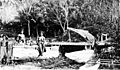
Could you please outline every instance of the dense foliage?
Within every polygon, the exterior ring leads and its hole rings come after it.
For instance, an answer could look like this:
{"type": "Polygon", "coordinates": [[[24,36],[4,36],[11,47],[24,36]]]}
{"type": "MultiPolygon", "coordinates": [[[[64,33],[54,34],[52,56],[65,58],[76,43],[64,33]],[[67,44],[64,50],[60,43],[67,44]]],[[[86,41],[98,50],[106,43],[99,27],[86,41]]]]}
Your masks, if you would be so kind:
{"type": "MultiPolygon", "coordinates": [[[[53,37],[60,35],[66,31],[67,27],[67,26],[77,28],[86,29],[90,31],[94,36],[99,33],[109,33],[109,36],[115,38],[118,42],[120,33],[119,30],[119,21],[120,17],[119,12],[119,1],[117,0],[33,0],[35,1],[29,0],[18,0],[14,2],[14,0],[10,2],[5,2],[10,4],[6,4],[6,5],[10,5],[14,7],[11,13],[6,13],[11,15],[13,14],[17,14],[14,16],[10,16],[4,20],[5,16],[1,14],[0,16],[2,17],[1,20],[4,21],[6,22],[4,23],[8,23],[16,19],[17,18],[12,18],[18,16],[17,19],[19,19],[21,24],[21,25],[17,26],[20,27],[24,28],[26,36],[27,35],[39,36],[39,31],[41,30],[45,31],[46,36],[53,37]],[[12,17],[11,19],[8,18],[10,17],[12,17]],[[16,10],[17,8],[17,12],[16,10]]],[[[5,9],[9,7],[10,6],[6,6],[5,9]]],[[[4,12],[4,8],[3,10],[0,12],[4,12]]],[[[9,8],[7,11],[10,10],[9,8]]]]}

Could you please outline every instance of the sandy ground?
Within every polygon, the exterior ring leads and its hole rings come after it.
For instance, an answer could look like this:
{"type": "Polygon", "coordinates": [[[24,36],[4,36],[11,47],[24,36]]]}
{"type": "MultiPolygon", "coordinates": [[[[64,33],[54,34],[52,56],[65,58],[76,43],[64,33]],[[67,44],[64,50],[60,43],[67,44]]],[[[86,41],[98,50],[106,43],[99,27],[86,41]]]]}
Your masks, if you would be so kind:
{"type": "MultiPolygon", "coordinates": [[[[70,53],[66,53],[66,56],[71,59],[75,60],[79,62],[86,62],[91,59],[91,58],[94,54],[93,50],[81,50],[83,51],[78,51],[70,53]]],[[[37,57],[38,55],[38,51],[34,49],[26,49],[28,48],[25,49],[15,48],[13,53],[14,57],[20,57],[18,58],[27,57],[37,57]]],[[[29,63],[31,64],[28,63],[28,64],[19,65],[11,66],[4,65],[3,67],[1,64],[0,69],[1,70],[41,70],[41,67],[37,67],[33,64],[29,63]]],[[[45,48],[48,50],[44,53],[43,52],[43,56],[41,56],[37,59],[43,59],[55,57],[58,57],[59,53],[58,48],[60,47],[57,46],[53,46],[55,47],[49,47],[45,48]]],[[[79,69],[82,70],[84,69],[86,65],[84,66],[83,66],[79,69]]],[[[99,67],[99,65],[95,65],[95,68],[99,67]]],[[[87,70],[89,70],[88,68],[87,70]]]]}
{"type": "MultiPolygon", "coordinates": [[[[25,48],[22,47],[21,49],[18,45],[16,49],[15,47],[13,50],[13,57],[22,58],[27,58],[32,57],[30,58],[34,57],[38,57],[38,56],[39,54],[38,50],[34,48],[26,48],[29,46],[25,46],[25,48]]],[[[51,47],[46,47],[46,52],[43,53],[43,56],[40,56],[39,58],[43,59],[47,58],[58,57],[59,53],[58,48],[60,47],[58,46],[55,46],[51,47]]],[[[33,46],[34,47],[37,45],[33,46]]]]}
{"type": "Polygon", "coordinates": [[[83,50],[69,53],[64,54],[69,58],[73,60],[76,60],[78,62],[86,62],[91,59],[94,55],[94,51],[92,50],[88,50],[90,49],[86,50],[83,50]]]}
{"type": "Polygon", "coordinates": [[[87,64],[84,65],[79,68],[79,70],[98,70],[98,69],[100,65],[101,64],[96,64],[92,66],[90,66],[87,64]]]}
{"type": "MultiPolygon", "coordinates": [[[[94,50],[91,50],[87,49],[89,50],[75,51],[77,52],[66,53],[66,56],[69,58],[78,62],[86,62],[92,59],[93,56],[94,58],[94,50]]],[[[100,64],[91,65],[91,64],[86,63],[86,64],[80,67],[79,70],[98,70],[98,69],[100,65],[100,64]]]]}
{"type": "Polygon", "coordinates": [[[14,66],[0,66],[0,70],[41,70],[41,68],[39,67],[37,67],[29,65],[18,65],[14,66]]]}
{"type": "Polygon", "coordinates": [[[59,46],[54,46],[52,47],[47,47],[46,49],[47,51],[43,53],[43,56],[39,57],[39,58],[43,59],[55,57],[58,57],[59,53],[59,46]]]}

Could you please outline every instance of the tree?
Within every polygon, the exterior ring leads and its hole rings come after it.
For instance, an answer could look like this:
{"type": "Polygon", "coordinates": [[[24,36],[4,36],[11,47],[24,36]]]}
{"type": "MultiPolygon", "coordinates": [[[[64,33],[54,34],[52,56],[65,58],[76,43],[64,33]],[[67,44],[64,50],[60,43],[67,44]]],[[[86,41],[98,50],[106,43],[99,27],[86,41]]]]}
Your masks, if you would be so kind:
{"type": "Polygon", "coordinates": [[[98,30],[98,33],[109,33],[110,35],[111,36],[115,38],[117,34],[116,33],[116,32],[118,28],[117,29],[118,19],[118,0],[113,0],[115,1],[111,0],[84,0],[80,6],[79,4],[79,7],[83,17],[81,17],[82,21],[81,19],[82,22],[78,24],[83,26],[81,27],[84,28],[91,28],[91,27],[95,29],[91,30],[92,33],[95,34],[97,33],[94,33],[94,30],[98,30]]]}
{"type": "Polygon", "coordinates": [[[45,7],[44,9],[44,5],[41,1],[37,0],[32,1],[34,0],[24,0],[21,2],[20,0],[20,7],[21,5],[20,9],[19,14],[20,12],[20,18],[21,16],[20,20],[25,22],[23,23],[26,23],[27,21],[28,25],[28,35],[31,36],[31,33],[30,28],[31,30],[30,26],[32,22],[35,24],[36,24],[36,31],[38,37],[38,28],[37,30],[38,26],[37,28],[38,24],[37,20],[38,22],[40,17],[41,19],[40,18],[41,21],[39,22],[44,22],[43,17],[42,19],[44,12],[43,14],[45,7]]]}
{"type": "Polygon", "coordinates": [[[16,6],[17,5],[14,5],[13,1],[9,1],[9,0],[7,2],[5,1],[0,2],[2,3],[2,5],[0,9],[0,18],[2,21],[2,23],[8,23],[12,21],[19,21],[15,19],[18,15],[19,17],[18,12],[18,10],[16,6]]]}
{"type": "Polygon", "coordinates": [[[71,16],[73,16],[73,12],[74,14],[76,9],[77,11],[77,5],[76,7],[74,6],[73,5],[74,0],[51,0],[53,1],[48,1],[48,8],[49,6],[47,13],[48,11],[48,15],[47,15],[50,20],[48,21],[52,21],[56,23],[61,26],[61,27],[63,31],[64,33],[66,29],[69,24],[69,19],[70,21],[71,16]]]}

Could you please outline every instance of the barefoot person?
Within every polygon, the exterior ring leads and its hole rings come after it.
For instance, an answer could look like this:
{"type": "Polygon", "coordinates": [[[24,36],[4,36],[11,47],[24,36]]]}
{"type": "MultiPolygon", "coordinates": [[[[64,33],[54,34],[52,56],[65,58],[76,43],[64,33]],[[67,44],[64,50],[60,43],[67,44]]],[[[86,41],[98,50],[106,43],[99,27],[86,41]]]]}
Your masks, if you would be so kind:
{"type": "Polygon", "coordinates": [[[4,35],[3,34],[3,39],[0,43],[0,48],[1,46],[0,53],[0,61],[3,62],[1,63],[6,62],[5,56],[6,58],[7,56],[7,54],[8,50],[7,52],[8,46],[8,37],[4,35]]]}
{"type": "Polygon", "coordinates": [[[42,30],[40,34],[41,36],[37,38],[37,39],[38,46],[39,56],[42,56],[44,54],[42,53],[46,51],[45,44],[45,37],[43,36],[43,32],[42,30]]]}

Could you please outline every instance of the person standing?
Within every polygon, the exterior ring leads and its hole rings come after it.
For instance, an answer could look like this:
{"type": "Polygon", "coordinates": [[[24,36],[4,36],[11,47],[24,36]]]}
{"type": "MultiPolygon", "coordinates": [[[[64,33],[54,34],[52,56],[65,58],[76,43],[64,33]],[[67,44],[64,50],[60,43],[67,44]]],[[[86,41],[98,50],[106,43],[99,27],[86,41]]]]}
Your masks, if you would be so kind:
{"type": "Polygon", "coordinates": [[[1,43],[0,47],[1,46],[0,56],[0,60],[2,63],[6,62],[7,55],[8,49],[8,37],[4,35],[3,34],[3,39],[0,43],[1,43]]]}
{"type": "Polygon", "coordinates": [[[45,43],[45,38],[43,34],[43,31],[41,31],[40,35],[41,36],[37,38],[37,41],[39,54],[38,56],[42,56],[44,51],[45,52],[46,52],[45,43]]]}
{"type": "Polygon", "coordinates": [[[19,37],[20,37],[22,42],[25,43],[25,36],[22,30],[20,35],[19,33],[18,36],[19,37]]]}

